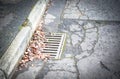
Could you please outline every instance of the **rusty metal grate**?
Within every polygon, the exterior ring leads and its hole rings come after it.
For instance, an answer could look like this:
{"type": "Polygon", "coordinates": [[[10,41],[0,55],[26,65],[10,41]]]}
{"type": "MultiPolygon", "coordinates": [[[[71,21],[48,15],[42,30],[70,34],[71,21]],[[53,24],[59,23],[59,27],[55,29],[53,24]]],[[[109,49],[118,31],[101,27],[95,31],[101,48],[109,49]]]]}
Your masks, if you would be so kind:
{"type": "Polygon", "coordinates": [[[42,53],[50,54],[50,58],[55,59],[60,59],[61,57],[61,56],[63,49],[65,43],[66,35],[65,33],[49,33],[51,34],[47,34],[46,37],[47,41],[44,43],[46,43],[46,47],[44,48],[42,53]]]}

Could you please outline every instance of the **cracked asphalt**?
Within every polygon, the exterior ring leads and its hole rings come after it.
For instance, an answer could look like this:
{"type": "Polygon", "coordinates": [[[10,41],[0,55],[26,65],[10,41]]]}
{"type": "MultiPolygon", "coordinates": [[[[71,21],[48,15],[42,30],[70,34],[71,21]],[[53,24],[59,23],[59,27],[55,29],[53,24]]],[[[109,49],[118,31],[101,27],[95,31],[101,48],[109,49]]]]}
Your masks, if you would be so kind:
{"type": "MultiPolygon", "coordinates": [[[[120,4],[120,0],[70,0],[52,0],[51,5],[47,11],[45,18],[44,30],[48,32],[60,32],[67,33],[67,38],[65,50],[61,59],[62,60],[50,60],[44,64],[43,68],[39,71],[35,77],[35,79],[120,79],[120,22],[120,18],[119,16],[120,10],[118,5],[120,4]]],[[[24,73],[17,76],[19,77],[19,78],[25,76],[24,73]]],[[[33,78],[28,78],[31,79],[33,78]]]]}

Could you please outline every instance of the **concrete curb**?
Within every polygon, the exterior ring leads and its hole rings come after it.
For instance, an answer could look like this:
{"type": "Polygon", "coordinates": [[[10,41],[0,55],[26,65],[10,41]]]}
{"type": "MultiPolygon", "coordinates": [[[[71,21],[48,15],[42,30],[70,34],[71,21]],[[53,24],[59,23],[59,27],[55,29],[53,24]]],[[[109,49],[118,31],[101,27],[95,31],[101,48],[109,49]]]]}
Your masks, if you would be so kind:
{"type": "Polygon", "coordinates": [[[46,9],[47,3],[48,5],[49,0],[38,0],[38,1],[31,12],[28,17],[29,24],[25,25],[27,26],[22,27],[21,31],[19,32],[9,47],[3,56],[1,57],[0,62],[0,69],[2,69],[4,71],[8,78],[10,78],[10,77],[14,71],[14,70],[17,66],[18,62],[21,58],[24,53],[25,50],[27,45],[28,45],[30,38],[31,40],[32,35],[37,27],[38,22],[40,21],[46,9]]]}

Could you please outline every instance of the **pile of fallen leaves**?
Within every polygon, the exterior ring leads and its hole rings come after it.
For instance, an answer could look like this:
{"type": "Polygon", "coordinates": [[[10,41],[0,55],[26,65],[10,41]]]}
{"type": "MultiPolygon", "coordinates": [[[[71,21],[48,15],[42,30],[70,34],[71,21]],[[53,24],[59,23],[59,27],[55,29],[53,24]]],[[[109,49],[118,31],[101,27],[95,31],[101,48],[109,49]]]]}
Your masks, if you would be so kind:
{"type": "Polygon", "coordinates": [[[22,58],[22,59],[19,63],[19,67],[17,68],[21,69],[22,67],[26,67],[27,66],[26,63],[30,61],[34,61],[32,60],[37,59],[47,60],[48,59],[50,55],[48,54],[44,54],[42,53],[43,49],[44,47],[45,49],[45,45],[46,46],[44,42],[46,41],[45,34],[45,32],[43,32],[42,27],[42,23],[40,23],[38,27],[34,33],[31,40],[30,41],[28,46],[25,52],[23,57],[22,58]]]}

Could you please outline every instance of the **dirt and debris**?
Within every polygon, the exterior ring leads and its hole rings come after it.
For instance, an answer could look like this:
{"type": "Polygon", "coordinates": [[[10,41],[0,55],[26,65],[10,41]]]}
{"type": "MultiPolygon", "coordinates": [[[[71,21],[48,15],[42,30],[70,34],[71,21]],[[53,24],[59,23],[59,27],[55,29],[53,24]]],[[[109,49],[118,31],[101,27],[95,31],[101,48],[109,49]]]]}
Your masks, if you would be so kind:
{"type": "Polygon", "coordinates": [[[24,67],[27,67],[27,64],[26,63],[30,61],[34,61],[32,60],[37,59],[44,60],[45,61],[49,59],[50,55],[48,54],[44,54],[42,53],[43,49],[44,47],[45,49],[46,44],[44,42],[46,41],[45,34],[45,33],[42,28],[43,22],[42,20],[38,25],[38,27],[35,31],[30,41],[28,46],[27,47],[25,52],[24,55],[19,63],[18,70],[20,70],[24,67]]]}

